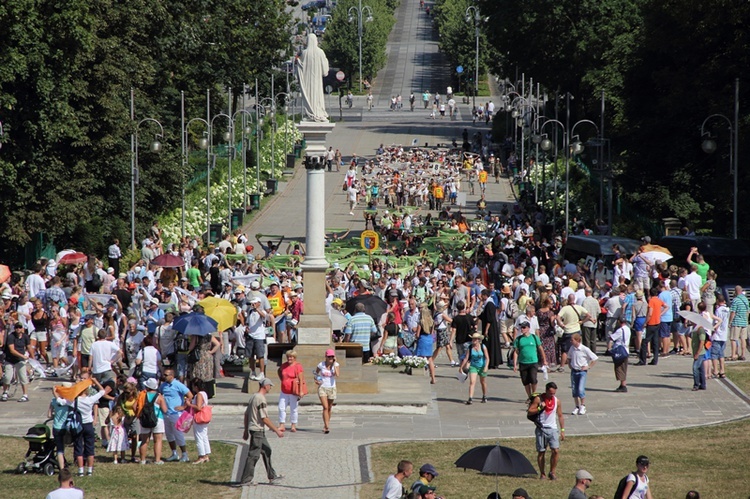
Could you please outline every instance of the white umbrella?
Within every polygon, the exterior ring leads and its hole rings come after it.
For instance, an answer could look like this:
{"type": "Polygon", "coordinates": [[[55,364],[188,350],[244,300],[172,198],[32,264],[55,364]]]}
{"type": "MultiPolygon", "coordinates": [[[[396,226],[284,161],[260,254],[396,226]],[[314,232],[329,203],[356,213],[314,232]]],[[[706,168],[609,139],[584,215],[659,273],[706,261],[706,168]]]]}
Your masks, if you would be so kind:
{"type": "Polygon", "coordinates": [[[696,312],[684,310],[682,310],[677,313],[686,320],[706,329],[707,334],[711,332],[713,328],[713,322],[709,319],[696,312]]]}
{"type": "Polygon", "coordinates": [[[648,259],[652,262],[665,262],[671,259],[674,256],[658,251],[649,251],[643,252],[640,255],[648,259]]]}

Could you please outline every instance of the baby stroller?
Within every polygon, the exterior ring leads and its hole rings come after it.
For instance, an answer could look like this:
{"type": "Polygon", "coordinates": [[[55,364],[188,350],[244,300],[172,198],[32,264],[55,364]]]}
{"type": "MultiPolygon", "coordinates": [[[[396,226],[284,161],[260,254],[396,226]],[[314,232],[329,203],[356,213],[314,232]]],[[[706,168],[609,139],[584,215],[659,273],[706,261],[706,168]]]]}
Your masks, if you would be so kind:
{"type": "Polygon", "coordinates": [[[47,424],[52,419],[46,419],[43,424],[38,424],[29,428],[23,439],[29,442],[29,447],[25,456],[25,460],[18,465],[16,469],[16,473],[23,474],[30,472],[42,472],[48,476],[53,476],[59,467],[56,457],[56,446],[50,428],[47,424]]]}

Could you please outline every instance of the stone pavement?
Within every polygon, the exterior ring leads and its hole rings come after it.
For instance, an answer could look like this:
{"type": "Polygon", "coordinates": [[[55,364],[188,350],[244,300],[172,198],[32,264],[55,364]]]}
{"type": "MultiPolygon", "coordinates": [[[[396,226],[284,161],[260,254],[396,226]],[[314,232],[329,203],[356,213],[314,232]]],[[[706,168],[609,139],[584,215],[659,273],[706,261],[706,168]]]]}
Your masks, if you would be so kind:
{"type": "MultiPolygon", "coordinates": [[[[379,379],[382,395],[369,396],[371,404],[343,394],[334,410],[330,435],[321,434],[322,420],[318,405],[304,405],[300,410],[299,431],[281,439],[269,434],[275,469],[286,476],[281,486],[260,485],[243,488],[242,498],[296,498],[325,497],[333,499],[359,497],[360,484],[369,482],[368,447],[372,442],[387,441],[480,438],[505,439],[533,436],[533,425],[525,417],[524,392],[519,379],[506,367],[491,371],[488,379],[489,403],[466,406],[468,385],[459,384],[443,353],[438,363],[437,385],[430,385],[428,376],[410,376],[382,367],[379,379]]],[[[604,358],[592,369],[587,382],[587,415],[571,416],[569,374],[551,373],[566,413],[566,436],[660,430],[719,423],[750,416],[750,401],[727,380],[711,380],[706,391],[692,392],[691,359],[673,356],[660,361],[658,366],[629,367],[629,394],[611,392],[616,386],[610,358],[604,358]]],[[[329,138],[330,145],[341,150],[346,158],[355,152],[369,158],[379,144],[444,143],[460,137],[464,126],[474,132],[469,113],[463,112],[456,121],[430,119],[425,110],[389,112],[385,101],[395,92],[406,96],[419,86],[442,92],[445,84],[439,76],[440,61],[437,52],[434,34],[415,1],[403,1],[396,14],[397,22],[389,44],[390,62],[375,81],[376,107],[374,111],[363,110],[364,99],[358,97],[329,138]]],[[[304,213],[305,176],[302,168],[280,184],[280,192],[244,228],[252,240],[255,233],[282,234],[299,241],[304,239],[305,222],[304,213]]],[[[211,440],[241,441],[243,409],[250,395],[240,393],[241,379],[226,378],[219,381],[215,413],[209,432],[211,440]]],[[[20,436],[31,426],[44,420],[54,380],[34,381],[30,391],[31,401],[23,405],[14,401],[0,403],[0,434],[20,436]]],[[[350,217],[342,187],[344,171],[326,174],[326,228],[351,228],[357,232],[364,228],[361,207],[350,217]]],[[[512,191],[507,181],[487,183],[488,206],[494,213],[502,202],[513,202],[512,191]]],[[[278,394],[269,396],[271,419],[279,417],[275,405],[278,394]]],[[[264,470],[260,463],[255,475],[263,482],[264,470]]],[[[468,207],[475,203],[478,196],[468,196],[468,207]]],[[[330,109],[331,116],[338,117],[338,109],[330,109]]],[[[483,124],[475,129],[488,130],[483,124]]]]}

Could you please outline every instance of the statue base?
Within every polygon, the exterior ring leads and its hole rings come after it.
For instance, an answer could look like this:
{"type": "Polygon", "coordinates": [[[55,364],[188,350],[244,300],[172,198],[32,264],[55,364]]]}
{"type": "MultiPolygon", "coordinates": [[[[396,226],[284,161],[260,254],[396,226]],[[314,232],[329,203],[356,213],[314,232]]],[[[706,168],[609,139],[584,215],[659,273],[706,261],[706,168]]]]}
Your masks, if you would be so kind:
{"type": "Polygon", "coordinates": [[[325,122],[318,122],[302,120],[297,126],[298,130],[302,133],[303,137],[306,142],[306,155],[312,157],[324,156],[326,152],[326,137],[335,127],[335,123],[325,122]]]}

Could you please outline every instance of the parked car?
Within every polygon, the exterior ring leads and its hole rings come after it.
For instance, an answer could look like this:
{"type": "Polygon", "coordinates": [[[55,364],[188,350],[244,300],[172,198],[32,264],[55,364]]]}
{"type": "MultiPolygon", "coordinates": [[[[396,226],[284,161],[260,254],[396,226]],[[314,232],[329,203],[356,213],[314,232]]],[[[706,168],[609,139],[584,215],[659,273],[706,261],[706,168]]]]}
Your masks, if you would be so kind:
{"type": "Polygon", "coordinates": [[[624,255],[631,255],[637,250],[641,243],[637,240],[614,236],[594,235],[571,235],[567,239],[564,249],[564,258],[571,262],[576,262],[581,258],[589,260],[590,265],[600,258],[609,269],[613,266],[614,256],[613,245],[617,244],[624,255]]]}
{"type": "Polygon", "coordinates": [[[327,7],[326,6],[326,0],[313,0],[311,1],[306,3],[301,6],[302,10],[309,10],[314,8],[318,9],[327,7]]]}

